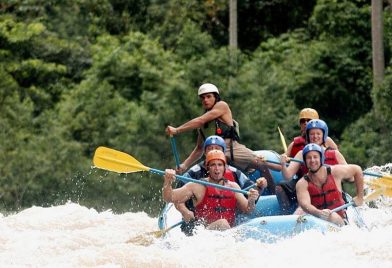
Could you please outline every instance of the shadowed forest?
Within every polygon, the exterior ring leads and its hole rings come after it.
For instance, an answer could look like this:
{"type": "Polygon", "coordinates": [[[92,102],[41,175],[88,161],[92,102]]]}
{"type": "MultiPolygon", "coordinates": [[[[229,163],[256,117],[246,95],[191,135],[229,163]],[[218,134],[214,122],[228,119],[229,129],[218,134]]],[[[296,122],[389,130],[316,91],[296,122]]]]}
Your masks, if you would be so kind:
{"type": "MultiPolygon", "coordinates": [[[[203,113],[196,89],[204,82],[214,83],[220,90],[222,99],[229,103],[235,119],[240,123],[241,142],[253,150],[267,149],[283,153],[277,127],[281,128],[288,142],[299,133],[298,112],[305,107],[314,107],[329,125],[329,134],[337,143],[347,162],[359,164],[362,168],[390,163],[392,112],[392,11],[390,3],[385,0],[383,8],[385,75],[380,85],[373,85],[371,10],[370,1],[360,0],[295,0],[237,1],[238,33],[238,48],[229,47],[229,1],[173,0],[81,0],[70,1],[49,0],[4,0],[0,5],[0,212],[11,212],[35,205],[44,206],[63,204],[68,200],[101,210],[126,211],[145,211],[155,216],[161,206],[161,177],[147,173],[119,174],[92,169],[92,157],[96,148],[102,145],[128,153],[149,167],[164,169],[175,165],[169,139],[164,130],[168,124],[177,126],[203,113]]],[[[177,148],[182,161],[195,146],[195,132],[187,132],[176,137],[177,148]]]]}

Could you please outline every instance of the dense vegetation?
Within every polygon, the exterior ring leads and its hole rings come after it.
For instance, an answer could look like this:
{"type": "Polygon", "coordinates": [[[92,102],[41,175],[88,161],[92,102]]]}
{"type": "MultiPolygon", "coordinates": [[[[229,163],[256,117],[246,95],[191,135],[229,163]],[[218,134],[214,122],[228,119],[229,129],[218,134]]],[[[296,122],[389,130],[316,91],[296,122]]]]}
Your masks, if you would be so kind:
{"type": "MultiPolygon", "coordinates": [[[[348,162],[360,164],[363,168],[390,162],[392,111],[392,70],[391,66],[392,32],[391,8],[385,6],[384,14],[386,75],[383,84],[375,89],[372,85],[372,65],[370,11],[369,0],[338,0],[301,1],[297,0],[238,1],[239,49],[233,52],[228,49],[228,0],[76,0],[71,2],[56,0],[4,0],[0,7],[0,211],[12,211],[34,205],[47,206],[72,201],[99,209],[112,209],[116,211],[145,211],[156,214],[160,205],[160,188],[162,180],[159,176],[142,173],[120,175],[91,168],[94,150],[101,144],[129,153],[148,166],[162,169],[175,165],[169,140],[164,131],[166,124],[178,125],[202,113],[195,91],[201,83],[208,81],[219,86],[223,99],[230,104],[235,117],[240,122],[242,142],[252,149],[282,150],[276,127],[280,126],[288,140],[298,134],[297,113],[303,107],[315,107],[330,126],[330,134],[338,143],[348,162]]],[[[176,138],[181,160],[193,149],[195,134],[190,132],[176,138]]]]}

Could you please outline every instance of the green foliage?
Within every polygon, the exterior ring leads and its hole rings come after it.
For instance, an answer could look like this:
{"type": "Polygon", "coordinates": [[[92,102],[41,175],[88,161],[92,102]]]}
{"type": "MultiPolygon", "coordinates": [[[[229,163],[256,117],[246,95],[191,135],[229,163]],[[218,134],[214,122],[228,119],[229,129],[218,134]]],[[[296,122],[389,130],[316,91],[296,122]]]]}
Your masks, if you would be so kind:
{"type": "MultiPolygon", "coordinates": [[[[119,174],[91,169],[93,153],[97,147],[103,145],[129,153],[150,167],[161,169],[175,166],[169,140],[163,129],[168,125],[177,126],[203,113],[196,90],[204,81],[218,85],[223,100],[229,103],[235,119],[240,123],[242,143],[255,150],[270,149],[281,152],[282,148],[277,130],[279,125],[288,141],[298,134],[298,111],[305,107],[314,107],[328,123],[332,137],[340,141],[340,148],[349,162],[367,166],[390,162],[389,150],[392,144],[390,134],[392,93],[391,54],[392,48],[392,16],[388,9],[384,14],[386,74],[384,82],[380,87],[372,89],[370,11],[369,2],[364,0],[346,1],[327,0],[311,1],[238,1],[239,50],[229,50],[227,46],[229,1],[167,0],[79,0],[71,2],[54,0],[5,0],[0,5],[0,160],[0,210],[15,210],[33,205],[63,204],[69,200],[100,209],[112,209],[116,211],[133,211],[144,210],[156,215],[160,207],[162,177],[149,174],[119,174]]],[[[195,131],[177,136],[177,147],[182,161],[190,152],[195,144],[195,131]]]]}
{"type": "Polygon", "coordinates": [[[178,36],[183,30],[188,21],[191,21],[201,26],[206,18],[205,10],[205,6],[197,0],[168,0],[166,1],[151,1],[151,3],[147,9],[147,23],[145,29],[146,32],[154,38],[158,38],[160,42],[164,47],[169,49],[175,47],[177,42],[178,36]]]}
{"type": "Polygon", "coordinates": [[[368,7],[362,0],[355,3],[348,1],[335,1],[325,0],[318,3],[310,20],[310,26],[311,34],[315,36],[306,49],[301,54],[305,60],[298,71],[299,79],[301,83],[298,88],[293,88],[292,93],[296,106],[300,107],[302,103],[307,103],[316,108],[329,125],[335,138],[339,138],[346,125],[353,122],[372,108],[370,95],[371,89],[371,50],[369,20],[370,20],[368,7]],[[335,109],[329,109],[332,102],[335,109]]]}

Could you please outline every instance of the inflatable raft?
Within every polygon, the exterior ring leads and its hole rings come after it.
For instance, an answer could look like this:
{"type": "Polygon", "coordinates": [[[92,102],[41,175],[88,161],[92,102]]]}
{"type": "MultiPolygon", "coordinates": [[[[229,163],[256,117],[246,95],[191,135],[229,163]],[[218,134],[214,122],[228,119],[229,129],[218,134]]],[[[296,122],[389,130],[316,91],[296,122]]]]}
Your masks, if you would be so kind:
{"type": "MultiPolygon", "coordinates": [[[[257,202],[255,210],[250,214],[238,214],[236,218],[236,223],[235,232],[239,239],[256,239],[268,242],[276,241],[276,239],[291,237],[307,230],[316,230],[323,233],[340,230],[340,227],[332,223],[310,215],[281,215],[281,210],[276,195],[271,195],[267,192],[262,195],[257,202]]],[[[167,203],[163,209],[158,219],[158,225],[161,230],[165,230],[175,225],[182,221],[181,215],[175,208],[173,204],[167,203]]],[[[348,207],[347,212],[350,224],[354,224],[360,227],[365,225],[360,214],[354,207],[348,207]]],[[[276,152],[262,150],[264,151],[257,151],[258,154],[265,157],[268,161],[279,162],[279,156],[276,152]]],[[[283,178],[281,172],[270,170],[276,183],[280,182],[283,178]]],[[[250,179],[255,180],[261,176],[257,171],[248,175],[250,179]]]]}

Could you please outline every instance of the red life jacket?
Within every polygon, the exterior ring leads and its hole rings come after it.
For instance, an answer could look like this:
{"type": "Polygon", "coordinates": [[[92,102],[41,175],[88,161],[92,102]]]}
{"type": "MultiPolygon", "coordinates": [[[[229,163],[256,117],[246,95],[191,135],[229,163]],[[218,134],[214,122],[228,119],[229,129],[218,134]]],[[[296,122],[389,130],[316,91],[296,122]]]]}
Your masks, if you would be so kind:
{"type": "Polygon", "coordinates": [[[324,153],[325,160],[324,160],[326,164],[330,165],[334,165],[339,164],[337,159],[336,156],[336,150],[329,148],[327,148],[324,153]]]}
{"type": "MultiPolygon", "coordinates": [[[[293,144],[292,149],[290,153],[290,157],[294,158],[296,154],[304,148],[306,144],[306,141],[304,137],[302,136],[298,136],[293,139],[293,144]]],[[[297,177],[299,178],[303,177],[303,175],[307,173],[307,169],[304,164],[301,164],[301,166],[296,173],[297,177]]]]}
{"type": "MultiPolygon", "coordinates": [[[[308,183],[308,189],[311,199],[311,204],[317,208],[321,210],[322,209],[333,209],[340,206],[345,204],[345,201],[343,199],[342,194],[338,189],[336,185],[334,177],[332,176],[330,167],[327,167],[327,179],[325,183],[321,187],[321,189],[313,183],[310,179],[308,175],[304,176],[308,183]]],[[[343,218],[345,218],[345,210],[340,210],[342,211],[336,212],[343,218]]]]}
{"type": "Polygon", "coordinates": [[[237,181],[235,177],[234,172],[228,168],[225,168],[225,171],[223,175],[224,178],[230,181],[238,183],[237,182],[237,181]]]}
{"type": "Polygon", "coordinates": [[[195,208],[195,217],[198,219],[203,219],[209,224],[217,220],[222,219],[226,219],[230,225],[230,226],[234,226],[235,221],[236,201],[235,193],[231,191],[218,189],[210,186],[206,186],[206,191],[203,199],[195,208]]]}
{"type": "Polygon", "coordinates": [[[293,144],[291,152],[289,156],[291,157],[295,157],[295,155],[305,147],[306,143],[306,141],[304,137],[302,136],[298,136],[293,139],[293,144]]]}

